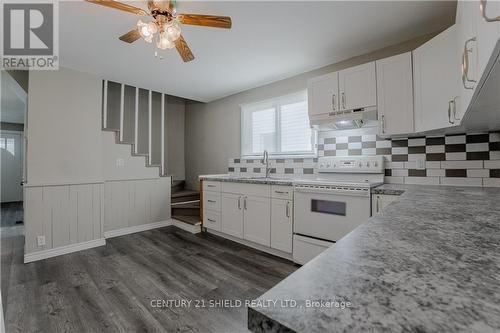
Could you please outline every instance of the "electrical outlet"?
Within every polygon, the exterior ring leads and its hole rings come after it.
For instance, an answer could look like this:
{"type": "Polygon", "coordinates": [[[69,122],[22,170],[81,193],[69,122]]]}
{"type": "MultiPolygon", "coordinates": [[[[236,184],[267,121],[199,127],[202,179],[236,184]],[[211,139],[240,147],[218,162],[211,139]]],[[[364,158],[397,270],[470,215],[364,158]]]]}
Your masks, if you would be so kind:
{"type": "Polygon", "coordinates": [[[37,242],[37,246],[42,246],[46,245],[45,238],[45,236],[41,235],[43,236],[37,236],[36,238],[37,242]]]}
{"type": "Polygon", "coordinates": [[[124,159],[122,158],[117,158],[116,161],[116,167],[120,168],[124,167],[124,159]]]}
{"type": "Polygon", "coordinates": [[[426,168],[426,160],[424,159],[417,159],[416,162],[416,168],[421,170],[426,168]]]}

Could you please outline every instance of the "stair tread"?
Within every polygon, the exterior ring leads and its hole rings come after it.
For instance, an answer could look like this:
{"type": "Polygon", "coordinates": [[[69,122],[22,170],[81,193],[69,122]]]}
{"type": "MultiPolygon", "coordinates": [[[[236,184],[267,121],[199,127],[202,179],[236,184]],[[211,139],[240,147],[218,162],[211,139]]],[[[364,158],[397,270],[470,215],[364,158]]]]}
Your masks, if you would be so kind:
{"type": "Polygon", "coordinates": [[[172,208],[181,208],[198,209],[200,208],[200,204],[198,200],[197,202],[181,203],[173,205],[172,208]]]}
{"type": "Polygon", "coordinates": [[[200,223],[201,223],[200,220],[199,216],[188,216],[178,215],[174,215],[171,217],[182,222],[184,222],[192,225],[196,225],[200,223]]]}
{"type": "Polygon", "coordinates": [[[180,191],[173,193],[172,194],[172,198],[176,198],[188,196],[193,196],[198,195],[199,197],[199,193],[198,191],[188,190],[180,190],[180,191]]]}

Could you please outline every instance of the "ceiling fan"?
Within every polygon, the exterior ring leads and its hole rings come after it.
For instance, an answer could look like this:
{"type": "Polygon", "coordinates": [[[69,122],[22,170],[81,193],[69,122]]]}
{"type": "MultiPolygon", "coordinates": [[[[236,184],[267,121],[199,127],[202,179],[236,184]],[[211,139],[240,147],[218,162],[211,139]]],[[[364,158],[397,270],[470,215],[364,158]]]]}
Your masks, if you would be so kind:
{"type": "Polygon", "coordinates": [[[151,0],[147,1],[149,12],[140,8],[123,3],[111,0],[85,0],[89,2],[143,16],[150,16],[154,20],[150,22],[143,22],[139,20],[136,28],[118,38],[124,42],[131,43],[142,37],[146,42],[151,43],[155,40],[156,46],[160,49],[171,49],[175,46],[185,63],[193,60],[194,56],[182,35],[180,24],[204,26],[230,29],[232,23],[230,17],[224,16],[220,16],[193,14],[176,14],[176,0],[151,0]]]}

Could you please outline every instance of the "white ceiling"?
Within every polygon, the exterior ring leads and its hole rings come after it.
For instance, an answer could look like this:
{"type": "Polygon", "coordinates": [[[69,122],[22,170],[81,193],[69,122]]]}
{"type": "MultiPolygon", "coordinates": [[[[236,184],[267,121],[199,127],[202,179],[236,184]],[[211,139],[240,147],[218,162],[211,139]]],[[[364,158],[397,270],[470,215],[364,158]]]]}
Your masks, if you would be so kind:
{"type": "Polygon", "coordinates": [[[1,107],[0,114],[0,122],[17,123],[21,124],[24,123],[24,114],[26,102],[26,94],[15,80],[5,71],[1,71],[0,96],[0,103],[1,107]]]}
{"type": "MultiPolygon", "coordinates": [[[[62,66],[97,74],[101,77],[195,100],[206,102],[308,71],[445,28],[453,23],[456,2],[452,1],[406,1],[294,2],[255,1],[217,2],[210,1],[196,2],[180,0],[178,4],[178,13],[186,12],[232,16],[233,26],[231,30],[191,26],[183,26],[183,34],[197,59],[185,64],[175,50],[163,51],[163,60],[154,57],[154,46],[141,40],[129,45],[118,40],[119,36],[134,28],[139,16],[81,1],[60,3],[60,58],[62,66]]],[[[145,1],[128,3],[145,8],[145,1]]]]}

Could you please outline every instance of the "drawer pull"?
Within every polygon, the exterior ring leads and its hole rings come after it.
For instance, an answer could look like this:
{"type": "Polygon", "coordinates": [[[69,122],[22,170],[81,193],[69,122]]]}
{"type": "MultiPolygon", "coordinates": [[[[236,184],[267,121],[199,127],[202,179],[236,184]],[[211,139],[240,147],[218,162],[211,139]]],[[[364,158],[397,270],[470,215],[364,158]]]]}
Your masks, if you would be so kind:
{"type": "Polygon", "coordinates": [[[290,192],[286,191],[281,191],[275,190],[275,193],[280,194],[287,194],[290,192]]]}
{"type": "Polygon", "coordinates": [[[216,203],[216,201],[212,200],[206,200],[210,203],[216,203]]]}
{"type": "Polygon", "coordinates": [[[215,220],[208,218],[207,219],[208,221],[213,223],[217,222],[215,220]]]}
{"type": "Polygon", "coordinates": [[[212,188],[217,186],[213,185],[207,184],[207,187],[212,187],[212,188]]]}

